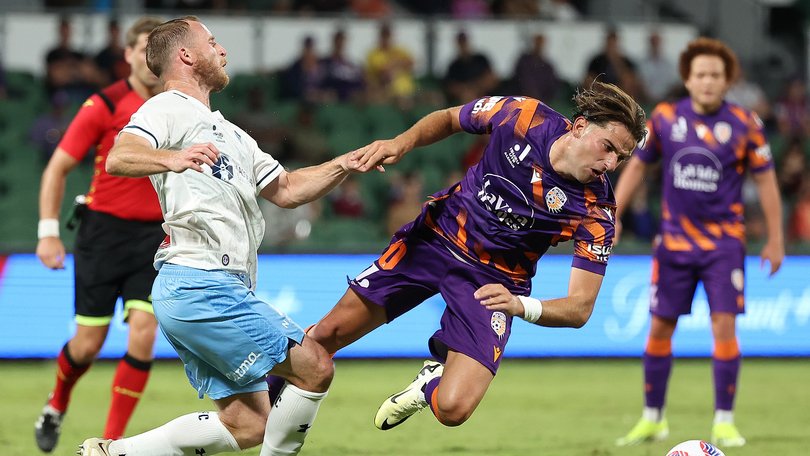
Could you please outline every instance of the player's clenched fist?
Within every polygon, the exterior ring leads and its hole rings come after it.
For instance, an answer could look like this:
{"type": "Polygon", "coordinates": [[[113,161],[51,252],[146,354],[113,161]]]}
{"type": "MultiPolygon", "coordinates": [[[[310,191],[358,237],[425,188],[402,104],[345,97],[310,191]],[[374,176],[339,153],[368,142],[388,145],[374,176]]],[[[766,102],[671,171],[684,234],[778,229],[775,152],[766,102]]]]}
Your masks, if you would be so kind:
{"type": "Polygon", "coordinates": [[[202,173],[202,165],[205,164],[212,167],[218,159],[219,155],[219,151],[213,143],[202,143],[193,145],[178,152],[170,156],[166,165],[171,171],[179,173],[188,169],[192,169],[202,173]]]}
{"type": "Polygon", "coordinates": [[[51,269],[64,269],[65,248],[61,240],[57,237],[45,237],[39,240],[36,251],[37,256],[45,266],[51,269]]]}

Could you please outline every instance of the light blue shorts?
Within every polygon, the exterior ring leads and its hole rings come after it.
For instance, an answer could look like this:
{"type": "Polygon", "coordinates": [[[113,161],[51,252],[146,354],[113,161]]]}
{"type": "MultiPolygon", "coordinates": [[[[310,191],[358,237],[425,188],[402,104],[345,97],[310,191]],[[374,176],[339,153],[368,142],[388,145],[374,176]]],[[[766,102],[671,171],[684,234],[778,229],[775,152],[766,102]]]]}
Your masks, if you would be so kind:
{"type": "Polygon", "coordinates": [[[268,389],[263,377],[276,365],[285,360],[290,346],[294,343],[302,344],[304,331],[289,318],[269,304],[257,298],[249,287],[250,278],[246,275],[217,270],[208,271],[171,264],[163,264],[153,285],[152,294],[154,312],[162,332],[175,349],[183,362],[191,385],[197,390],[200,398],[207,394],[212,399],[221,399],[235,394],[261,391],[268,389]]]}

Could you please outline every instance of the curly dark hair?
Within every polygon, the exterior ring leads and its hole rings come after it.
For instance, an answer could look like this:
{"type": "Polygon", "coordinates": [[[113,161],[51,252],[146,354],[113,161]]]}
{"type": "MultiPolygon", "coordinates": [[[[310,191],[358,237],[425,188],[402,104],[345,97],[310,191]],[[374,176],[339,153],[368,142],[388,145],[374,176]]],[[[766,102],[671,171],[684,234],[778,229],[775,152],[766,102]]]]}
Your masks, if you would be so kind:
{"type": "Polygon", "coordinates": [[[594,81],[588,89],[578,89],[573,98],[576,107],[573,119],[581,117],[600,126],[604,126],[611,122],[617,122],[623,124],[638,144],[646,137],[646,116],[642,107],[629,95],[613,84],[594,81]]]}
{"type": "Polygon", "coordinates": [[[726,79],[729,83],[734,82],[738,76],[739,70],[739,65],[735,53],[726,44],[719,40],[705,37],[700,37],[688,43],[687,47],[681,54],[679,60],[679,72],[683,82],[690,78],[691,64],[695,57],[702,55],[707,55],[716,56],[723,60],[726,79]]]}

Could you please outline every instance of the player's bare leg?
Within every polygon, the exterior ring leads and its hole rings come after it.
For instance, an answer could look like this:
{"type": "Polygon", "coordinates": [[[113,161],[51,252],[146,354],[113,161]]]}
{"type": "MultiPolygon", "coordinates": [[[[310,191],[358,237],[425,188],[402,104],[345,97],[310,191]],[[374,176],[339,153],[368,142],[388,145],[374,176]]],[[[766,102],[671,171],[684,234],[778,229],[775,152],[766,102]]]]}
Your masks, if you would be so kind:
{"type": "Polygon", "coordinates": [[[432,361],[426,361],[414,381],[403,390],[391,396],[382,403],[375,417],[375,425],[382,430],[387,430],[397,426],[422,409],[429,407],[439,422],[447,426],[457,426],[465,422],[472,414],[479,404],[487,390],[494,376],[488,369],[475,360],[463,354],[450,350],[447,356],[447,361],[445,365],[432,361]]]}
{"type": "Polygon", "coordinates": [[[348,289],[338,302],[314,327],[309,330],[308,335],[320,344],[330,353],[335,353],[340,349],[349,345],[388,321],[385,308],[370,302],[360,296],[351,289],[348,289]]]}
{"type": "Polygon", "coordinates": [[[712,443],[722,447],[737,447],[745,445],[746,441],[734,424],[733,405],[737,387],[741,358],[736,336],[736,314],[724,312],[716,312],[711,315],[714,340],[714,347],[712,358],[715,393],[715,413],[712,430],[712,443]]]}

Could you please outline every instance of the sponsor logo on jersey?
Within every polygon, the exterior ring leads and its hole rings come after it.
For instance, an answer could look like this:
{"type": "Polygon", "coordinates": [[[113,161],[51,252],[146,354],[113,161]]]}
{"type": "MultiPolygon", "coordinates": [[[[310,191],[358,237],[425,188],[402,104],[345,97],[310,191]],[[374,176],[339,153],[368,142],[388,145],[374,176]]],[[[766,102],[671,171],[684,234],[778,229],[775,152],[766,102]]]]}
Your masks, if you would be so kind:
{"type": "Polygon", "coordinates": [[[673,157],[670,169],[673,179],[673,186],[678,189],[709,193],[715,192],[719,187],[719,183],[722,179],[722,165],[714,154],[702,147],[688,147],[681,150],[673,157]]]}
{"type": "Polygon", "coordinates": [[[530,182],[532,184],[540,182],[542,182],[542,170],[535,168],[533,168],[532,176],[530,182]]]}
{"type": "Polygon", "coordinates": [[[224,181],[229,181],[233,178],[234,174],[234,167],[231,162],[231,159],[226,155],[221,153],[217,160],[211,168],[212,174],[215,177],[224,181]]]}
{"type": "Polygon", "coordinates": [[[688,131],[688,128],[686,120],[683,116],[679,116],[679,117],[676,123],[672,125],[670,140],[674,142],[685,142],[688,131]]]}
{"type": "Polygon", "coordinates": [[[768,161],[772,160],[772,155],[770,146],[766,143],[755,150],[756,155],[763,159],[768,161]]]}
{"type": "Polygon", "coordinates": [[[555,186],[547,192],[545,198],[546,204],[549,210],[554,213],[559,213],[567,201],[567,196],[560,188],[555,186]]]}
{"type": "Polygon", "coordinates": [[[496,215],[499,220],[511,229],[516,231],[531,226],[533,219],[534,211],[530,205],[529,201],[520,189],[513,183],[504,177],[492,174],[486,174],[482,189],[478,192],[477,196],[486,209],[496,215]],[[509,202],[500,195],[491,190],[492,182],[497,182],[503,187],[507,188],[513,192],[518,194],[518,198],[513,196],[509,202]],[[516,211],[513,205],[519,205],[520,211],[516,211]],[[517,212],[529,213],[528,217],[517,212]]]}
{"type": "Polygon", "coordinates": [[[492,97],[479,99],[473,107],[472,114],[476,114],[480,112],[486,112],[492,110],[495,106],[503,97],[501,96],[494,96],[492,97]]]}
{"type": "Polygon", "coordinates": [[[531,144],[526,144],[521,151],[521,144],[516,144],[503,153],[512,168],[514,168],[521,163],[532,149],[531,144]]]}
{"type": "Polygon", "coordinates": [[[607,262],[612,251],[612,246],[608,245],[596,244],[587,244],[587,249],[593,256],[596,260],[600,262],[607,263],[607,262]]]}
{"type": "Polygon", "coordinates": [[[252,351],[241,363],[236,369],[232,372],[227,373],[226,376],[233,381],[237,381],[246,375],[250,369],[260,357],[262,353],[257,354],[252,351]]]}
{"type": "Polygon", "coordinates": [[[506,329],[506,316],[503,312],[497,311],[492,313],[491,320],[491,327],[495,333],[501,339],[505,333],[506,329]]]}

